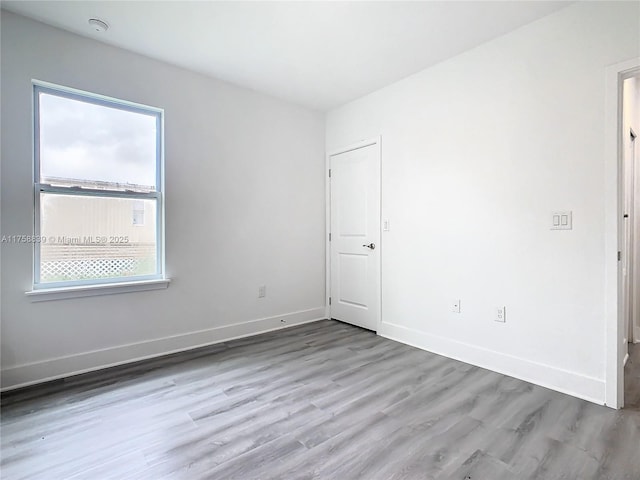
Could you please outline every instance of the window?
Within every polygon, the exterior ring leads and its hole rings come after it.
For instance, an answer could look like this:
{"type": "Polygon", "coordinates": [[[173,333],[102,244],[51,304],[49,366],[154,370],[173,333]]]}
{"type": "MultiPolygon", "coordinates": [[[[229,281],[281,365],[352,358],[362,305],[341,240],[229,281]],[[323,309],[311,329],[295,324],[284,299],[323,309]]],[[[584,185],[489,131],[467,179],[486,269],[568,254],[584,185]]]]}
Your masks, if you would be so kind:
{"type": "Polygon", "coordinates": [[[35,233],[34,290],[163,279],[162,214],[162,110],[55,86],[36,83],[34,87],[34,149],[35,233]]]}

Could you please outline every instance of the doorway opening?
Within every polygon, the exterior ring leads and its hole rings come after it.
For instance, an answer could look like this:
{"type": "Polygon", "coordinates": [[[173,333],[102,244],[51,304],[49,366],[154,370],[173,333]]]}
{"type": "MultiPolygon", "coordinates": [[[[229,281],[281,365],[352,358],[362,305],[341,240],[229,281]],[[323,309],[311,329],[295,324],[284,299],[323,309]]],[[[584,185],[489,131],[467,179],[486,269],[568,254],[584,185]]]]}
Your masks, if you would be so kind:
{"type": "MultiPolygon", "coordinates": [[[[629,189],[630,179],[625,177],[624,158],[626,143],[628,156],[631,145],[631,126],[628,122],[637,120],[639,110],[634,113],[631,109],[637,109],[637,98],[634,103],[632,97],[637,97],[637,92],[630,89],[626,99],[624,93],[625,80],[635,78],[628,84],[640,82],[640,56],[608,67],[605,71],[605,209],[605,333],[605,351],[604,404],[612,408],[623,408],[625,398],[625,372],[625,362],[630,369],[636,363],[632,354],[640,344],[635,344],[629,350],[630,322],[625,314],[625,303],[629,304],[632,313],[640,281],[634,286],[625,281],[629,269],[622,271],[627,261],[632,259],[629,250],[636,246],[635,251],[640,257],[640,247],[637,246],[640,234],[635,235],[635,243],[632,243],[625,233],[625,229],[630,230],[632,216],[640,219],[640,208],[634,200],[634,212],[627,211],[626,192],[638,191],[629,189]],[[630,300],[633,295],[634,299],[633,305],[630,300]],[[625,179],[628,186],[625,192],[625,179]]],[[[638,155],[640,148],[637,140],[633,140],[634,155],[638,155]]],[[[634,170],[640,174],[640,165],[633,163],[634,170]]],[[[639,127],[632,130],[637,135],[639,127]]],[[[640,267],[636,267],[635,271],[640,273],[640,267]]],[[[636,194],[635,198],[640,199],[640,194],[636,194]]],[[[640,313],[640,308],[636,308],[636,313],[640,313]]]]}
{"type": "Polygon", "coordinates": [[[620,176],[621,198],[620,206],[621,220],[621,270],[620,292],[622,321],[622,360],[624,372],[624,407],[630,409],[640,409],[640,230],[640,148],[638,144],[637,135],[640,130],[640,74],[636,73],[622,80],[622,109],[620,135],[620,176]]]}

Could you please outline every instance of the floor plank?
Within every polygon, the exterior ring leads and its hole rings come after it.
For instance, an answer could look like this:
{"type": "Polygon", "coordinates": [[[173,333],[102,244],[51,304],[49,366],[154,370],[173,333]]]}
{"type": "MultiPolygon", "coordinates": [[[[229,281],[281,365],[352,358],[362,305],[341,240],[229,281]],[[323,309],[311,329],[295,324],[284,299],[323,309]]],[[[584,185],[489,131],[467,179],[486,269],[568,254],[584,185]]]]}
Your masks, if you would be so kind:
{"type": "Polygon", "coordinates": [[[323,321],[19,390],[2,395],[0,472],[4,480],[188,479],[295,480],[340,479],[393,480],[434,479],[640,479],[640,345],[632,346],[625,374],[626,409],[618,412],[499,374],[387,340],[365,330],[334,321],[323,321]]]}

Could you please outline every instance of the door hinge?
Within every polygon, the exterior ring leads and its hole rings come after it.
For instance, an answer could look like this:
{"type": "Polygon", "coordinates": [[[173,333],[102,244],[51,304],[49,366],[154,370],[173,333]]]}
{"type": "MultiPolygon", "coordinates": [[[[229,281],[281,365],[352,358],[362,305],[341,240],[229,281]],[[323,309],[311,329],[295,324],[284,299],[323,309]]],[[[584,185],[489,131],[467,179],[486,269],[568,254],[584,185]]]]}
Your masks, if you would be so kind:
{"type": "Polygon", "coordinates": [[[329,241],[333,240],[332,239],[331,233],[329,233],[329,241]]]}
{"type": "Polygon", "coordinates": [[[619,251],[617,253],[617,257],[618,261],[621,261],[622,253],[623,252],[619,251]]]}
{"type": "Polygon", "coordinates": [[[331,301],[332,301],[330,296],[329,299],[329,305],[331,305],[331,301]]]}
{"type": "Polygon", "coordinates": [[[331,178],[331,169],[329,169],[328,174],[329,178],[331,178]]]}

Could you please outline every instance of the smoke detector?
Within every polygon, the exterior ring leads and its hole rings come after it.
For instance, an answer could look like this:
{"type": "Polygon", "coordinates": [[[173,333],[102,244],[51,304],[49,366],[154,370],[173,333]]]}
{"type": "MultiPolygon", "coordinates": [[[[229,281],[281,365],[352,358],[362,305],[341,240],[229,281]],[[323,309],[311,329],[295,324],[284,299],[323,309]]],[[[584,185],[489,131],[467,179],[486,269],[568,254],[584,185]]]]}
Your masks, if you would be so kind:
{"type": "Polygon", "coordinates": [[[95,31],[100,32],[104,32],[108,30],[109,29],[109,25],[105,22],[99,19],[93,18],[92,18],[88,20],[88,22],[95,31]]]}

